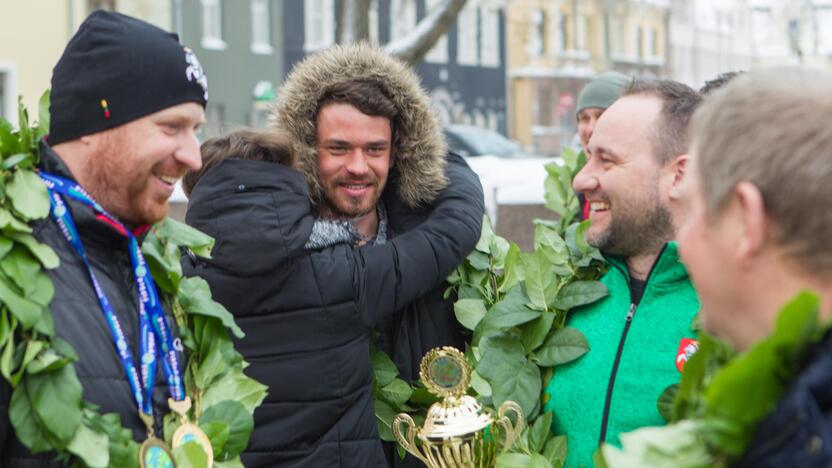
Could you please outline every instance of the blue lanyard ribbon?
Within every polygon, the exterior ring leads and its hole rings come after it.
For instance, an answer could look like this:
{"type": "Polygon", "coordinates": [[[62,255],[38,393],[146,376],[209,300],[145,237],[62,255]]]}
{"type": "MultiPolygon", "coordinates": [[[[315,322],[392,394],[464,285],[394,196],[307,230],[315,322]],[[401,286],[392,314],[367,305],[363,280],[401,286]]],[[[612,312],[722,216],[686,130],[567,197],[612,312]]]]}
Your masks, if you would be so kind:
{"type": "Polygon", "coordinates": [[[82,188],[75,182],[41,171],[40,176],[49,191],[52,215],[64,236],[81,258],[86,267],[95,292],[109,327],[116,348],[139,410],[147,415],[152,415],[152,392],[158,358],[157,341],[162,352],[162,367],[170,393],[174,400],[181,401],[185,396],[178,359],[165,313],[137,239],[123,224],[111,215],[82,188]],[[127,340],[113,308],[94,273],[72,216],[63,198],[69,197],[90,207],[116,227],[128,238],[130,257],[138,292],[141,366],[138,372],[127,340]]]}

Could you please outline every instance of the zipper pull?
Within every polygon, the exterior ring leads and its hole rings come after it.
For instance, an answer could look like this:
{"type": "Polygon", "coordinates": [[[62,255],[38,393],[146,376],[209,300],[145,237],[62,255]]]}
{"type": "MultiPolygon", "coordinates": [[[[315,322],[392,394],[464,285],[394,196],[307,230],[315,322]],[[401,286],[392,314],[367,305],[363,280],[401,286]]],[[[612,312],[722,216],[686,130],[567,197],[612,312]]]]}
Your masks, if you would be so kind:
{"type": "Polygon", "coordinates": [[[631,322],[633,318],[635,312],[636,306],[637,308],[636,304],[631,304],[631,305],[628,311],[626,318],[625,317],[626,322],[631,322]]]}

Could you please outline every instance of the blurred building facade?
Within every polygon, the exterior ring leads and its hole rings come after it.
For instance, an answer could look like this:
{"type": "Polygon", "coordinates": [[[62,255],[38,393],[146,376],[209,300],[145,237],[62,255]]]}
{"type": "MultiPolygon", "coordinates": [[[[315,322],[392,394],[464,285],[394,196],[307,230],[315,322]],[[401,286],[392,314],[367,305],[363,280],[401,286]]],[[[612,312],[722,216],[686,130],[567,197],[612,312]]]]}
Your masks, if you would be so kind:
{"type": "Polygon", "coordinates": [[[562,145],[567,145],[576,131],[575,108],[578,93],[591,77],[603,71],[616,70],[635,76],[661,76],[665,74],[670,6],[667,1],[657,0],[624,1],[620,0],[512,0],[507,7],[507,37],[510,116],[509,135],[541,154],[558,154],[562,145]]]}
{"type": "MultiPolygon", "coordinates": [[[[448,32],[442,36],[420,64],[415,67],[429,93],[438,117],[443,124],[458,123],[471,124],[503,133],[507,133],[505,21],[504,0],[469,0],[448,32]]],[[[282,29],[285,47],[286,75],[291,69],[292,65],[308,54],[325,48],[335,43],[339,2],[334,0],[285,1],[282,29]]],[[[437,0],[371,0],[369,14],[370,42],[382,45],[406,35],[441,2],[437,0]]]]}

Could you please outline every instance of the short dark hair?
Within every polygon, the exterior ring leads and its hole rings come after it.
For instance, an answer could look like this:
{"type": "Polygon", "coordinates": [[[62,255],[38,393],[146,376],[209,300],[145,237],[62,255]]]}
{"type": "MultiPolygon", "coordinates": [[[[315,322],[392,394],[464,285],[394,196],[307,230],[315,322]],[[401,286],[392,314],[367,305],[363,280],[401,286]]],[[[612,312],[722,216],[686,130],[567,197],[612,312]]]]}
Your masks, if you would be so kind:
{"type": "Polygon", "coordinates": [[[692,115],[703,99],[700,94],[690,87],[682,83],[670,80],[646,79],[635,79],[625,91],[622,96],[648,95],[659,98],[662,102],[662,108],[655,129],[653,144],[654,152],[660,164],[665,165],[676,157],[688,152],[688,138],[687,129],[692,115]]]}
{"type": "Polygon", "coordinates": [[[737,76],[746,72],[742,71],[733,71],[729,72],[722,73],[712,80],[706,81],[704,85],[700,88],[699,92],[702,96],[706,96],[715,90],[721,88],[731,80],[737,76]]]}
{"type": "Polygon", "coordinates": [[[189,196],[193,188],[204,174],[211,168],[228,159],[234,159],[270,162],[290,166],[295,166],[296,156],[289,139],[279,132],[274,130],[263,131],[259,130],[241,129],[230,133],[224,136],[207,139],[200,147],[202,158],[202,168],[198,171],[188,171],[183,178],[182,183],[184,192],[189,196]]]}
{"type": "MultiPolygon", "coordinates": [[[[390,123],[392,139],[395,147],[397,129],[399,125],[400,115],[399,110],[391,98],[384,83],[375,79],[368,78],[366,79],[358,79],[342,82],[329,87],[318,101],[316,112],[320,111],[325,105],[333,103],[345,103],[353,106],[365,115],[386,117],[390,123]]],[[[317,123],[317,114],[314,119],[317,123]]]]}

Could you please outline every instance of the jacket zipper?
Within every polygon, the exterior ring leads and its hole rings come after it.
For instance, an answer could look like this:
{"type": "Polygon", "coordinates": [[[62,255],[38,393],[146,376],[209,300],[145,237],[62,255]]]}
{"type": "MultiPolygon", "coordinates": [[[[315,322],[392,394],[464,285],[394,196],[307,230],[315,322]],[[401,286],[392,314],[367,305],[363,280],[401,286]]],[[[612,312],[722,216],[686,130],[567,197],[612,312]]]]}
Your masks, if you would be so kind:
{"type": "Polygon", "coordinates": [[[637,305],[632,302],[625,318],[625,325],[620,339],[612,369],[606,395],[601,427],[599,446],[605,442],[612,395],[617,372],[627,335],[633,319],[637,305]]]}
{"type": "MultiPolygon", "coordinates": [[[[626,339],[637,307],[636,303],[631,302],[625,321],[625,326],[622,333],[617,350],[607,389],[599,439],[599,446],[605,443],[607,433],[609,416],[611,408],[611,402],[616,376],[626,339]]],[[[667,247],[666,243],[660,251],[655,260],[645,280],[644,290],[642,294],[642,299],[648,288],[650,279],[663,254],[667,247]]],[[[629,278],[629,273],[622,270],[627,278],[629,278]]]]}

